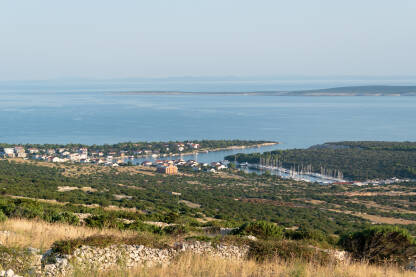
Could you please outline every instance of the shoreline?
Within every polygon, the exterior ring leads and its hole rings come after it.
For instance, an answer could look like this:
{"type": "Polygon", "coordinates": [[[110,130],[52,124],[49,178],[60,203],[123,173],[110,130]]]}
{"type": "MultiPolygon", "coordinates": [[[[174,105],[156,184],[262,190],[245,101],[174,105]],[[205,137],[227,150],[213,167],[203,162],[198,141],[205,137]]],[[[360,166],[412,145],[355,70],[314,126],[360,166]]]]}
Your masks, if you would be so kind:
{"type": "Polygon", "coordinates": [[[184,156],[193,155],[201,153],[206,153],[223,151],[241,149],[254,148],[258,148],[268,146],[274,146],[272,145],[282,144],[279,142],[267,142],[265,143],[255,144],[251,145],[231,146],[227,147],[210,149],[201,149],[191,152],[176,153],[170,154],[161,154],[145,155],[141,158],[150,157],[154,155],[157,155],[157,157],[167,157],[184,156]]]}

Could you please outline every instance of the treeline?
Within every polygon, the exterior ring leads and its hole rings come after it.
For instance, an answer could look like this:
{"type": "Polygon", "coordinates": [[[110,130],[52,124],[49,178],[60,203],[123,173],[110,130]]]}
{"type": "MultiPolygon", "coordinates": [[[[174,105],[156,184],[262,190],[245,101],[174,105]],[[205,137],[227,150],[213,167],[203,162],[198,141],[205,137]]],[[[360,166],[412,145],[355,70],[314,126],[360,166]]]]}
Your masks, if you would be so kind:
{"type": "Polygon", "coordinates": [[[321,146],[324,146],[322,147],[329,146],[341,146],[355,148],[370,150],[374,150],[397,151],[416,151],[416,142],[393,142],[373,141],[346,141],[342,142],[337,142],[327,143],[321,146]]]}
{"type": "Polygon", "coordinates": [[[394,177],[405,178],[416,178],[416,143],[405,142],[403,143],[379,142],[342,142],[338,143],[330,143],[305,149],[281,150],[268,152],[261,154],[257,153],[251,154],[239,154],[226,157],[227,160],[232,161],[254,163],[258,163],[262,160],[266,161],[274,161],[278,160],[280,165],[286,168],[302,168],[306,167],[311,168],[313,172],[321,173],[323,168],[327,170],[337,171],[341,171],[346,179],[355,180],[382,179],[386,179],[394,177]]]}
{"type": "MultiPolygon", "coordinates": [[[[77,144],[18,144],[26,148],[37,148],[42,150],[63,148],[68,149],[72,149],[87,148],[91,151],[99,151],[104,153],[125,151],[128,153],[132,153],[136,151],[140,151],[149,150],[154,152],[167,153],[179,153],[179,144],[184,144],[184,150],[193,149],[191,145],[194,144],[199,144],[198,149],[212,149],[229,147],[234,146],[253,146],[271,141],[255,140],[186,140],[184,141],[152,142],[125,142],[114,144],[93,145],[77,144]]],[[[14,144],[0,143],[0,149],[15,146],[14,144]]]]}

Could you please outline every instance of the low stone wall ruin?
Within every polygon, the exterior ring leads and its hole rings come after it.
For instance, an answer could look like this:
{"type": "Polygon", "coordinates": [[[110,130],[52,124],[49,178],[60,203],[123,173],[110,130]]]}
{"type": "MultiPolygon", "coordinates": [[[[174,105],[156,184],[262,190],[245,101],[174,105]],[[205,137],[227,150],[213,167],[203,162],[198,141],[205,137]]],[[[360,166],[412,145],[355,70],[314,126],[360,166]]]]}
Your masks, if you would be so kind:
{"type": "Polygon", "coordinates": [[[159,249],[146,247],[142,245],[115,245],[104,248],[85,246],[76,249],[72,255],[63,255],[49,251],[43,256],[42,263],[43,273],[47,276],[54,276],[65,275],[73,270],[73,265],[82,268],[96,268],[104,270],[116,267],[120,267],[131,268],[143,265],[146,266],[151,266],[159,264],[167,265],[175,257],[180,254],[188,251],[195,254],[204,254],[233,259],[245,259],[249,250],[248,246],[238,246],[221,244],[213,245],[209,242],[193,241],[195,242],[185,242],[177,243],[174,247],[165,249],[159,249]]]}

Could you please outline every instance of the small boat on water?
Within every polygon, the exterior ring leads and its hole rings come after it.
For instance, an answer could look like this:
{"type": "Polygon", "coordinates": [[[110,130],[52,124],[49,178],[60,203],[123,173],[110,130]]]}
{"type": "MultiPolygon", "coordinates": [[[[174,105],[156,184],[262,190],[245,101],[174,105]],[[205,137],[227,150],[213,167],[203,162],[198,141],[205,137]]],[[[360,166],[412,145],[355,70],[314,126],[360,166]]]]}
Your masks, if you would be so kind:
{"type": "Polygon", "coordinates": [[[242,162],[244,163],[240,163],[240,167],[248,167],[248,163],[246,162],[242,162]]]}

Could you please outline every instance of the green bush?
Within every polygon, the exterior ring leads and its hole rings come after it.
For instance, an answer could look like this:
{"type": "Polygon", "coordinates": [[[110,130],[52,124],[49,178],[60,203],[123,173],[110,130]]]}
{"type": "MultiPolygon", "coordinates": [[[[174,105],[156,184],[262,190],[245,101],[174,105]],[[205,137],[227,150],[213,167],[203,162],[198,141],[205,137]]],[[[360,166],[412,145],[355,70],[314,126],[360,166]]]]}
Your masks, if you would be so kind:
{"type": "Polygon", "coordinates": [[[0,210],[0,222],[3,222],[7,220],[7,216],[0,210]]]}
{"type": "Polygon", "coordinates": [[[103,228],[115,228],[122,229],[126,228],[124,223],[120,221],[120,219],[113,215],[109,214],[110,215],[94,215],[87,218],[85,220],[86,225],[90,227],[103,228]]]}
{"type": "Polygon", "coordinates": [[[19,200],[18,198],[17,204],[18,204],[12,214],[13,217],[28,218],[30,219],[35,218],[42,218],[43,214],[43,210],[41,206],[37,202],[31,201],[27,201],[19,200]]]}
{"type": "Polygon", "coordinates": [[[302,242],[298,241],[291,241],[281,240],[269,241],[259,240],[257,241],[250,241],[249,244],[250,248],[249,249],[248,257],[257,261],[268,261],[273,260],[277,258],[282,259],[288,261],[299,260],[303,261],[308,262],[318,263],[323,265],[332,262],[332,257],[328,253],[313,247],[309,246],[302,242]]]}
{"type": "Polygon", "coordinates": [[[152,225],[143,223],[142,221],[136,221],[132,223],[127,225],[127,229],[129,229],[141,232],[149,232],[157,234],[162,234],[162,228],[157,226],[152,225]]]}
{"type": "Polygon", "coordinates": [[[285,233],[285,237],[292,240],[304,240],[317,242],[321,243],[336,244],[336,240],[333,236],[329,236],[325,233],[319,230],[307,228],[306,227],[302,227],[297,230],[286,230],[285,233]]]}
{"type": "Polygon", "coordinates": [[[175,223],[179,218],[179,214],[175,212],[168,212],[170,213],[166,214],[163,220],[165,222],[171,224],[171,223],[175,223]]]}
{"type": "Polygon", "coordinates": [[[407,230],[393,226],[376,226],[374,227],[370,227],[363,230],[345,235],[340,240],[340,245],[344,247],[347,251],[351,252],[353,257],[358,260],[365,260],[372,263],[392,262],[402,264],[406,263],[410,257],[416,255],[416,246],[414,238],[409,233],[407,230]]]}
{"type": "Polygon", "coordinates": [[[45,221],[52,222],[52,223],[57,222],[66,223],[74,225],[78,225],[79,223],[79,218],[74,214],[70,212],[62,212],[58,210],[54,209],[51,209],[46,211],[42,217],[45,221]]]}
{"type": "Polygon", "coordinates": [[[180,235],[184,235],[188,233],[190,228],[185,225],[171,225],[164,228],[163,229],[163,230],[166,234],[179,236],[180,235]]]}
{"type": "Polygon", "coordinates": [[[283,238],[284,234],[284,228],[270,222],[262,221],[257,221],[255,222],[245,223],[233,232],[233,234],[238,235],[252,235],[258,237],[256,238],[269,239],[273,238],[275,239],[279,239],[283,238]]]}

